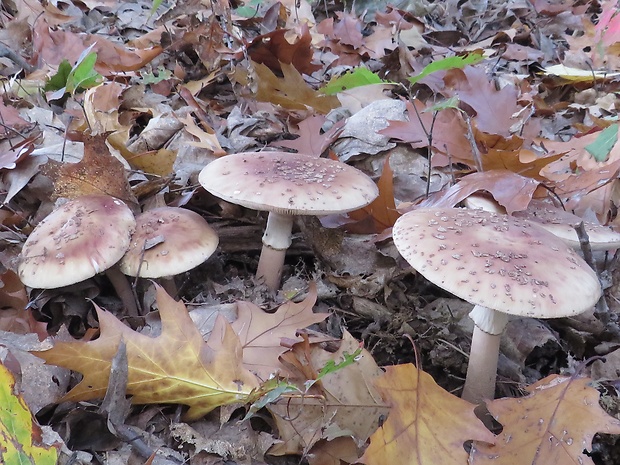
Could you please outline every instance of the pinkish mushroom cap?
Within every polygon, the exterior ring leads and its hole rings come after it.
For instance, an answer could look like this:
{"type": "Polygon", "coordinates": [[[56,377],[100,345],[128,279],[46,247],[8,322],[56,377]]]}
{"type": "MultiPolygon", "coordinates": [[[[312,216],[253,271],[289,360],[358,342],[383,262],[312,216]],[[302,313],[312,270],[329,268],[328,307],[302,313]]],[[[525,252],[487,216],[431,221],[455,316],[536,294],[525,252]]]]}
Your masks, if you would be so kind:
{"type": "Polygon", "coordinates": [[[208,164],[199,174],[199,181],[205,189],[214,195],[227,201],[257,210],[269,211],[257,272],[257,276],[273,291],[279,285],[286,252],[291,243],[291,235],[294,215],[324,215],[347,212],[369,205],[379,194],[377,186],[370,178],[360,171],[341,162],[299,154],[280,152],[249,152],[224,156],[208,164]]]}
{"type": "Polygon", "coordinates": [[[580,257],[560,239],[529,221],[481,210],[457,209],[420,209],[409,212],[397,220],[393,229],[393,240],[401,255],[418,271],[430,281],[468,302],[476,304],[470,315],[475,324],[466,379],[462,395],[463,399],[477,403],[494,396],[501,333],[508,321],[508,314],[542,318],[551,318],[574,315],[593,307],[602,293],[598,277],[580,257]]]}
{"type": "Polygon", "coordinates": [[[129,207],[122,201],[111,196],[89,195],[70,200],[55,210],[37,225],[26,241],[20,255],[18,270],[20,278],[25,285],[34,288],[52,289],[69,285],[85,280],[109,268],[119,261],[129,247],[130,239],[135,227],[135,219],[129,207]]]}
{"type": "Polygon", "coordinates": [[[130,248],[120,262],[120,270],[127,275],[148,278],[155,278],[172,276],[192,269],[199,265],[209,258],[216,249],[219,241],[216,233],[198,213],[182,208],[164,207],[150,210],[139,215],[136,219],[136,230],[131,239],[130,248]]]}
{"type": "Polygon", "coordinates": [[[477,210],[459,209],[420,209],[408,213],[399,218],[393,229],[394,243],[405,260],[430,281],[468,302],[514,315],[544,318],[553,318],[579,314],[593,307],[602,293],[598,278],[584,260],[558,238],[530,222],[499,214],[477,210]]]}
{"type": "Polygon", "coordinates": [[[545,202],[533,200],[528,207],[527,210],[514,212],[513,216],[535,222],[545,229],[561,239],[572,248],[579,249],[580,245],[579,237],[575,229],[583,221],[585,231],[588,236],[588,241],[592,250],[608,250],[620,248],[620,234],[605,226],[584,220],[580,217],[564,210],[558,208],[545,202]]]}
{"type": "MultiPolygon", "coordinates": [[[[583,222],[590,246],[592,250],[608,250],[620,248],[620,234],[605,226],[584,220],[578,216],[556,207],[548,201],[540,199],[532,199],[526,210],[513,212],[512,216],[518,218],[532,221],[564,241],[568,245],[575,249],[580,249],[581,245],[575,227],[583,222]]],[[[490,196],[476,193],[469,196],[463,202],[466,207],[472,209],[480,209],[497,213],[506,213],[505,209],[490,196]]]]}
{"type": "Polygon", "coordinates": [[[300,154],[281,152],[248,152],[224,156],[208,164],[199,175],[199,181],[207,191],[224,200],[256,210],[273,212],[290,215],[326,215],[351,211],[369,205],[378,195],[378,188],[368,176],[353,167],[337,161],[300,154]]]}

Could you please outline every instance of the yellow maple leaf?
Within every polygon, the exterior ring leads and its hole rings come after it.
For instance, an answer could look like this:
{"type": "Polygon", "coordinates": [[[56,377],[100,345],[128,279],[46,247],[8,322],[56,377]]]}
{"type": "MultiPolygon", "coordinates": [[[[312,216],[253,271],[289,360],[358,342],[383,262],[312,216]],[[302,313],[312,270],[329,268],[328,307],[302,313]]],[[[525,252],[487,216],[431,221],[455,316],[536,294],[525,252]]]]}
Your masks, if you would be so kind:
{"type": "Polygon", "coordinates": [[[319,113],[325,114],[341,105],[336,96],[326,96],[311,88],[304,80],[301,74],[297,71],[293,65],[280,63],[283,76],[282,78],[277,77],[267,66],[259,63],[253,63],[256,74],[258,87],[256,95],[256,100],[269,102],[276,104],[288,109],[299,110],[304,110],[310,107],[319,113]]]}
{"type": "Polygon", "coordinates": [[[133,396],[132,401],[137,404],[162,403],[180,403],[191,407],[185,416],[187,420],[198,419],[218,406],[246,402],[248,395],[259,385],[256,377],[242,366],[242,350],[240,342],[230,325],[221,316],[217,319],[208,341],[204,341],[199,331],[192,321],[183,303],[175,301],[157,285],[157,301],[162,323],[161,335],[153,338],[135,332],[107,311],[97,308],[101,334],[95,341],[57,342],[52,349],[32,353],[49,363],[78,371],[84,375],[83,380],[64,397],[62,401],[79,401],[104,397],[107,388],[111,362],[116,353],[121,338],[126,342],[128,366],[127,394],[133,396]]]}

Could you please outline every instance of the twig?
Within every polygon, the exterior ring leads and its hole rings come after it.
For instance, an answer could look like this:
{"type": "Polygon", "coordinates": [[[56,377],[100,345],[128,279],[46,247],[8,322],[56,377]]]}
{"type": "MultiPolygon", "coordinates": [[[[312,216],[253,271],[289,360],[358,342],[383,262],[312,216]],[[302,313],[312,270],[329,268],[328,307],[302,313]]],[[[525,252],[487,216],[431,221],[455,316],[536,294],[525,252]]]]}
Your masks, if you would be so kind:
{"type": "MultiPolygon", "coordinates": [[[[585,261],[594,271],[597,275],[602,288],[602,281],[595,264],[588,236],[583,221],[574,227],[574,228],[579,239],[581,250],[585,261]]],[[[604,295],[602,295],[596,304],[595,309],[595,313],[601,322],[609,326],[611,319],[611,315],[606,301],[604,295]]]]}
{"type": "Polygon", "coordinates": [[[471,146],[475,164],[476,164],[476,168],[478,172],[484,172],[481,157],[481,155],[474,137],[473,130],[471,124],[471,118],[467,114],[463,112],[465,116],[465,121],[467,125],[468,130],[466,136],[467,140],[469,141],[471,146]]]}
{"type": "Polygon", "coordinates": [[[22,57],[2,43],[0,43],[0,57],[4,57],[8,58],[29,73],[36,69],[22,58],[22,57]]]}

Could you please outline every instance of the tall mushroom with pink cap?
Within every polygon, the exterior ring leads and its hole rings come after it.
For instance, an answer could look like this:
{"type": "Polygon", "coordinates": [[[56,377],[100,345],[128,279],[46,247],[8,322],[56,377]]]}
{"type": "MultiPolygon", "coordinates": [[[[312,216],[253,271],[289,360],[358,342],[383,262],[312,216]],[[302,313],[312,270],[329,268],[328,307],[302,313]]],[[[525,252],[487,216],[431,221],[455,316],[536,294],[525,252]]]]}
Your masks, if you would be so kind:
{"type": "Polygon", "coordinates": [[[420,209],[409,212],[398,219],[393,229],[393,240],[402,257],[415,269],[434,284],[475,305],[470,315],[475,324],[465,385],[462,396],[466,400],[477,403],[494,397],[500,338],[510,315],[540,318],[555,318],[575,315],[590,309],[596,304],[602,293],[598,278],[591,268],[568,246],[552,234],[528,221],[490,212],[465,209],[420,209]]]}
{"type": "Polygon", "coordinates": [[[294,215],[325,215],[348,212],[369,205],[378,195],[378,189],[375,183],[364,173],[348,165],[337,161],[300,154],[283,152],[247,152],[224,156],[208,164],[199,174],[199,182],[210,193],[229,202],[253,209],[269,212],[257,274],[272,291],[279,287],[286,251],[290,245],[294,215]]]}

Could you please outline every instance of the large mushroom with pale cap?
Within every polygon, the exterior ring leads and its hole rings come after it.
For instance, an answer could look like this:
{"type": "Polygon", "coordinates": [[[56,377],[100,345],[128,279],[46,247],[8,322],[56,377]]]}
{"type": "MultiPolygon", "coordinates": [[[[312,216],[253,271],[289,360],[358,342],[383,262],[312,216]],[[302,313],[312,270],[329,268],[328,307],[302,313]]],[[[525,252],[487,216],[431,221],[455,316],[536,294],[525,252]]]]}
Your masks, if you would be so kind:
{"type": "Polygon", "coordinates": [[[573,250],[555,236],[528,221],[486,211],[463,209],[420,209],[409,212],[398,219],[393,228],[393,240],[402,257],[415,269],[434,284],[475,305],[470,315],[475,324],[467,375],[462,397],[466,400],[477,403],[494,397],[500,337],[511,315],[539,318],[552,318],[572,316],[586,311],[595,305],[602,293],[597,275],[573,250]]]}
{"type": "Polygon", "coordinates": [[[266,285],[273,291],[279,287],[286,251],[290,245],[294,215],[325,215],[348,212],[369,205],[378,195],[378,189],[375,183],[364,173],[348,165],[333,160],[286,152],[247,152],[224,156],[208,164],[199,174],[199,183],[212,194],[229,202],[253,209],[269,212],[257,273],[257,278],[263,278],[266,285]]]}
{"type": "Polygon", "coordinates": [[[135,232],[132,237],[129,249],[119,263],[120,270],[127,275],[136,277],[151,278],[164,278],[163,284],[167,291],[172,295],[176,294],[174,283],[170,277],[190,270],[201,264],[209,258],[217,248],[219,240],[216,232],[208,224],[204,218],[197,213],[187,209],[172,207],[162,207],[146,211],[137,216],[135,232]]]}
{"type": "Polygon", "coordinates": [[[130,244],[130,239],[135,227],[135,218],[129,207],[122,201],[114,197],[103,195],[87,195],[69,201],[57,208],[36,226],[24,244],[19,258],[18,273],[23,284],[32,288],[53,289],[78,283],[105,271],[125,304],[135,309],[135,303],[128,283],[119,271],[113,267],[124,255],[130,244]]]}

